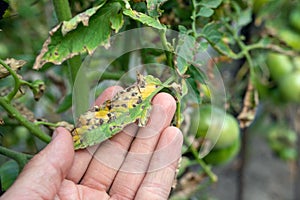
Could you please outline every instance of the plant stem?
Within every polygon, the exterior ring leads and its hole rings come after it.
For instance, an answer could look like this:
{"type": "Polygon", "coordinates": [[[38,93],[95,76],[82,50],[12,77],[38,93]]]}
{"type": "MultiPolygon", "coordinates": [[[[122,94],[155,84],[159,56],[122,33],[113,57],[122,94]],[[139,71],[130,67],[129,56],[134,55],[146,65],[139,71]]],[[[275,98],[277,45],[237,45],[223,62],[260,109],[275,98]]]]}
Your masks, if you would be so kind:
{"type": "MultiPolygon", "coordinates": [[[[204,172],[208,175],[210,179],[213,183],[217,182],[218,178],[211,170],[211,169],[200,157],[199,159],[199,155],[197,149],[191,144],[189,147],[189,149],[193,155],[197,162],[202,168],[204,172]]],[[[184,137],[184,140],[187,141],[186,137],[184,137]]]]}
{"type": "Polygon", "coordinates": [[[114,80],[118,80],[126,73],[121,71],[119,72],[114,72],[116,73],[108,72],[103,72],[101,76],[101,80],[104,79],[102,80],[110,79],[114,80]]]}
{"type": "Polygon", "coordinates": [[[167,59],[167,63],[169,67],[174,68],[172,54],[172,50],[169,45],[166,37],[166,30],[161,30],[160,32],[159,30],[160,37],[162,41],[162,44],[164,48],[165,54],[167,59]]]}
{"type": "Polygon", "coordinates": [[[16,72],[9,67],[1,58],[0,60],[0,64],[11,74],[13,78],[15,83],[14,88],[7,96],[7,100],[10,102],[17,93],[20,87],[21,83],[19,78],[16,72]]]}
{"type": "Polygon", "coordinates": [[[0,97],[0,105],[11,115],[16,119],[24,126],[34,135],[43,141],[47,143],[49,143],[51,140],[50,136],[45,133],[37,126],[31,122],[27,120],[27,118],[20,114],[18,110],[12,105],[10,103],[5,97],[0,97]]]}
{"type": "Polygon", "coordinates": [[[196,0],[192,0],[193,10],[191,18],[192,18],[192,32],[194,37],[196,38],[198,36],[196,28],[196,20],[197,16],[196,15],[197,9],[197,5],[196,0]]]}
{"type": "Polygon", "coordinates": [[[180,128],[181,124],[181,103],[179,102],[175,103],[177,104],[176,107],[176,127],[179,128],[180,128]]]}
{"type": "Polygon", "coordinates": [[[55,12],[59,21],[60,22],[71,19],[72,17],[72,16],[69,3],[68,0],[53,0],[53,4],[54,6],[55,12]]]}
{"type": "Polygon", "coordinates": [[[32,155],[22,153],[11,150],[2,146],[0,146],[0,154],[1,154],[14,160],[19,164],[19,168],[22,169],[24,167],[28,160],[32,158],[32,155]]]}

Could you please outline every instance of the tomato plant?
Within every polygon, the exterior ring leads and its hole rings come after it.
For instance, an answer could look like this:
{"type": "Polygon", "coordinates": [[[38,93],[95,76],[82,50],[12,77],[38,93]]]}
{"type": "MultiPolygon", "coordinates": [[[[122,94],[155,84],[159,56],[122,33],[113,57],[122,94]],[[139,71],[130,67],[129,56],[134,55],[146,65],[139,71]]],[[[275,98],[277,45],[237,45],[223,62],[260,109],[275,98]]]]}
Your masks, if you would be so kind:
{"type": "MultiPolygon", "coordinates": [[[[189,180],[187,185],[181,185],[170,196],[175,199],[182,192],[186,194],[182,199],[196,199],[194,191],[186,190],[194,182],[186,178],[191,172],[196,173],[199,179],[195,185],[201,185],[206,179],[210,183],[217,182],[217,177],[211,165],[230,163],[242,149],[241,154],[237,159],[242,163],[247,159],[246,152],[252,148],[247,140],[252,135],[249,130],[266,119],[273,127],[266,138],[264,134],[260,135],[277,155],[294,163],[297,158],[294,139],[298,139],[297,120],[300,97],[300,47],[299,6],[297,1],[243,0],[105,0],[86,1],[80,0],[27,1],[5,0],[0,11],[0,90],[1,123],[0,171],[2,191],[7,190],[27,162],[49,142],[55,127],[73,125],[76,117],[87,110],[94,98],[107,87],[117,83],[127,87],[135,81],[134,71],[150,74],[162,80],[171,77],[175,84],[162,90],[173,95],[177,102],[177,108],[172,124],[182,130],[184,139],[183,154],[185,161],[184,169],[180,169],[180,180],[189,180]],[[286,125],[287,133],[275,124],[280,122],[286,125]],[[291,130],[293,125],[297,130],[291,130]],[[281,151],[284,145],[286,151],[281,151]],[[296,116],[290,118],[291,113],[296,116]],[[210,141],[214,146],[209,146],[210,141]],[[289,145],[285,146],[287,140],[289,145]]],[[[238,170],[243,171],[243,164],[238,170]]]]}

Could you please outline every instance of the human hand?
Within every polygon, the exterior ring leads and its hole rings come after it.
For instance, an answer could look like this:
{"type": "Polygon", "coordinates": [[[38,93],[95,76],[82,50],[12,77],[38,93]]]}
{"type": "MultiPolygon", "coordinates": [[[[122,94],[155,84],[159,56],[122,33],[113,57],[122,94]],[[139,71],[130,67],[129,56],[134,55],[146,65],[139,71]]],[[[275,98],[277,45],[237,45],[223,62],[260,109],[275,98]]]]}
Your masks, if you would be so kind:
{"type": "MultiPolygon", "coordinates": [[[[72,138],[69,132],[63,128],[56,128],[52,142],[48,145],[27,164],[15,182],[11,187],[0,199],[67,199],[99,199],[103,200],[124,199],[167,199],[169,195],[174,178],[178,160],[180,158],[182,142],[182,135],[178,129],[169,125],[176,109],[176,105],[173,97],[165,93],[158,93],[153,100],[153,108],[150,115],[150,120],[146,127],[139,128],[134,124],[128,126],[122,131],[110,139],[100,144],[99,148],[95,147],[74,152],[72,138]]],[[[111,98],[116,91],[122,89],[118,87],[110,87],[96,100],[96,104],[100,104],[106,100],[111,98]]]]}

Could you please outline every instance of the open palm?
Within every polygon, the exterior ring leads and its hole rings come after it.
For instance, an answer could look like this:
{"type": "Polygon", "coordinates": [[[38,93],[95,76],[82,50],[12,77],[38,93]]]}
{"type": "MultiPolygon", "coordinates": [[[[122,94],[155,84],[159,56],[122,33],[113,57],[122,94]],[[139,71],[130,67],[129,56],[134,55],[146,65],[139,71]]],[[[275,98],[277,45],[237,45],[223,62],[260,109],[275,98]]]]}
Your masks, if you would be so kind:
{"type": "MultiPolygon", "coordinates": [[[[169,95],[165,93],[160,93],[153,98],[153,108],[151,112],[150,119],[146,127],[140,128],[133,124],[127,126],[124,130],[108,140],[100,144],[100,146],[74,152],[72,140],[70,133],[63,128],[59,128],[55,131],[54,138],[51,143],[28,163],[14,184],[1,198],[6,199],[101,199],[167,199],[170,192],[182,146],[182,135],[178,129],[169,125],[174,114],[176,106],[174,99],[169,95]]],[[[116,87],[110,87],[96,100],[96,104],[100,104],[106,100],[111,98],[115,92],[122,88],[116,87]]]]}

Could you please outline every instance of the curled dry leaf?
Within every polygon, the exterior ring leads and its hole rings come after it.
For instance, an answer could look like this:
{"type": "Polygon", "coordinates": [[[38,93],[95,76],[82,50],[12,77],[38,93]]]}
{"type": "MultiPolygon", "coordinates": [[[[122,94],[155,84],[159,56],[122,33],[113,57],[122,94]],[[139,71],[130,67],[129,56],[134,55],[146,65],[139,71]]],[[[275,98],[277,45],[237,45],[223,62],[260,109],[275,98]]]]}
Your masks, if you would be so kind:
{"type": "MultiPolygon", "coordinates": [[[[18,71],[22,66],[26,64],[26,61],[22,60],[17,60],[13,58],[7,58],[4,62],[14,71],[18,71]]],[[[0,79],[7,77],[9,74],[10,76],[10,74],[6,68],[0,64],[0,79]]]]}
{"type": "Polygon", "coordinates": [[[238,116],[238,119],[240,123],[240,127],[242,128],[246,128],[250,126],[254,119],[256,114],[256,109],[259,102],[258,95],[257,91],[255,90],[251,81],[249,81],[248,84],[247,90],[244,98],[243,107],[241,112],[238,116]]]}
{"type": "Polygon", "coordinates": [[[5,123],[5,122],[0,116],[0,125],[4,125],[5,123]]]}
{"type": "Polygon", "coordinates": [[[71,132],[74,128],[74,125],[69,123],[65,121],[61,121],[57,123],[56,122],[57,127],[63,127],[69,131],[71,132]]]}

